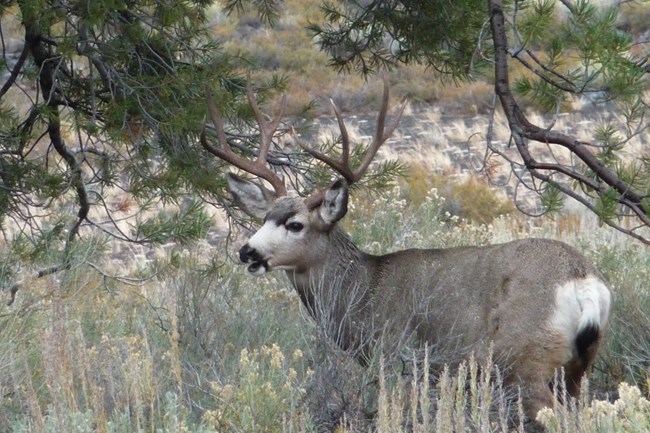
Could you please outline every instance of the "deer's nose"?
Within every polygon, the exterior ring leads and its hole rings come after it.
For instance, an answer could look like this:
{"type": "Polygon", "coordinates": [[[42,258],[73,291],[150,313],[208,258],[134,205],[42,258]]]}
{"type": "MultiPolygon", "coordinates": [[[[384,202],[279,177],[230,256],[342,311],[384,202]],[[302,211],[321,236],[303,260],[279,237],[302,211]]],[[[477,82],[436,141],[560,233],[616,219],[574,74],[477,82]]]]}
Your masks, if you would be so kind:
{"type": "Polygon", "coordinates": [[[264,260],[259,253],[253,248],[248,244],[244,244],[239,251],[240,261],[244,263],[253,262],[260,262],[264,260]]]}

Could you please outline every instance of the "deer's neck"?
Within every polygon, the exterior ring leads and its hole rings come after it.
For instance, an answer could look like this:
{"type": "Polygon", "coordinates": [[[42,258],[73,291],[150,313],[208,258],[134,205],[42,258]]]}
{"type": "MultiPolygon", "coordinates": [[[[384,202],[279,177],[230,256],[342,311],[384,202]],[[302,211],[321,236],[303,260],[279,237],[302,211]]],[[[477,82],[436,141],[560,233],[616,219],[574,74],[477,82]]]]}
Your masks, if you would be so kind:
{"type": "Polygon", "coordinates": [[[307,269],[287,271],[289,278],[300,295],[307,307],[311,309],[313,301],[310,295],[323,294],[336,288],[336,292],[343,292],[351,286],[358,286],[367,285],[368,266],[370,262],[370,256],[362,251],[355,245],[347,234],[338,228],[335,228],[317,244],[313,245],[315,259],[307,269]]]}
{"type": "Polygon", "coordinates": [[[328,235],[322,244],[313,246],[320,249],[317,254],[320,259],[314,265],[303,271],[286,271],[306,308],[320,326],[330,330],[334,339],[345,349],[357,346],[356,335],[362,331],[354,328],[363,322],[362,317],[372,296],[370,289],[370,275],[373,275],[373,257],[361,251],[342,230],[334,228],[328,235]]]}

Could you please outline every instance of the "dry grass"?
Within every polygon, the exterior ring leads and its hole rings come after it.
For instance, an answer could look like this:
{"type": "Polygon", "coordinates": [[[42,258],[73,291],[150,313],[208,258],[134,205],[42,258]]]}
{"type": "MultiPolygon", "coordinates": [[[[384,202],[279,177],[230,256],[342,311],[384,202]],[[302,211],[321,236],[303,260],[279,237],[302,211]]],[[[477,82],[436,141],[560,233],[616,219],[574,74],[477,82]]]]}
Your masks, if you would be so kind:
{"type": "MultiPolygon", "coordinates": [[[[519,431],[518,408],[500,387],[490,363],[479,370],[477,360],[432,378],[427,368],[404,381],[385,365],[377,371],[359,372],[358,367],[321,369],[319,350],[332,352],[305,316],[298,298],[281,275],[253,280],[231,262],[237,247],[228,243],[183,248],[175,245],[156,251],[112,245],[104,264],[126,277],[154,276],[139,282],[102,275],[91,266],[105,245],[98,239],[96,249],[77,269],[26,282],[13,306],[0,305],[0,432],[104,432],[313,431],[318,425],[313,409],[315,401],[340,431],[367,431],[369,425],[377,431],[519,431]],[[362,398],[365,391],[377,415],[369,421],[349,400],[362,398]],[[333,377],[349,386],[317,387],[333,377]]],[[[591,390],[582,401],[543,412],[539,418],[551,432],[637,432],[650,430],[650,404],[647,400],[650,339],[649,252],[623,236],[599,225],[595,217],[581,213],[566,213],[554,219],[523,219],[510,213],[504,200],[471,174],[481,159],[485,127],[491,92],[490,86],[478,82],[461,88],[439,86],[421,66],[397,70],[388,77],[396,95],[418,95],[382,158],[399,157],[412,165],[411,174],[383,198],[354,196],[346,226],[364,250],[377,253],[407,247],[444,247],[467,244],[487,244],[530,236],[562,239],[586,252],[612,284],[615,302],[610,333],[593,374],[591,390]],[[422,110],[420,104],[442,100],[455,102],[422,110]],[[369,221],[361,226],[353,220],[369,221]]],[[[301,71],[289,81],[290,107],[297,109],[310,100],[331,97],[346,111],[365,111],[378,104],[380,88],[377,82],[362,88],[360,78],[340,79],[311,48],[309,37],[294,31],[304,25],[305,16],[291,11],[308,3],[296,0],[287,2],[278,33],[271,35],[250,16],[234,19],[214,10],[214,36],[240,39],[247,54],[301,71]],[[279,47],[268,56],[269,46],[279,47]]],[[[588,138],[595,119],[569,115],[557,118],[558,128],[588,138]]],[[[369,136],[362,118],[351,122],[350,131],[355,141],[369,136]]],[[[125,214],[135,211],[128,195],[115,197],[114,207],[125,214]]],[[[504,121],[498,116],[496,140],[505,143],[509,134],[504,121]]],[[[630,153],[645,151],[646,137],[630,153]]],[[[533,121],[545,126],[549,119],[531,116],[533,121]]],[[[226,225],[221,215],[215,215],[215,224],[226,225]]],[[[26,273],[36,264],[20,263],[26,273]]],[[[332,115],[326,102],[320,112],[332,115]]]]}
{"type": "MultiPolygon", "coordinates": [[[[24,288],[14,306],[0,309],[0,390],[0,431],[34,432],[61,431],[241,431],[310,431],[325,420],[345,431],[365,431],[370,424],[379,431],[520,431],[515,391],[502,390],[491,366],[476,370],[476,362],[427,378],[428,370],[413,373],[405,380],[391,367],[366,372],[334,362],[325,370],[318,351],[332,352],[309,322],[303,318],[297,297],[282,278],[252,279],[224,258],[223,246],[213,250],[204,248],[169,251],[166,258],[145,265],[159,274],[156,279],[134,286],[104,278],[87,268],[57,276],[45,277],[24,288]],[[371,421],[365,418],[363,407],[378,411],[371,421]],[[311,385],[329,383],[329,387],[311,385]]],[[[650,339],[635,338],[650,328],[640,305],[650,304],[646,289],[650,257],[647,251],[632,247],[623,236],[591,223],[589,218],[565,217],[552,221],[547,219],[531,224],[510,216],[497,217],[488,225],[476,225],[446,214],[445,199],[435,189],[411,201],[403,188],[378,199],[355,195],[347,222],[356,241],[368,251],[379,252],[407,247],[430,247],[490,243],[528,236],[559,238],[578,246],[591,256],[610,281],[616,297],[611,334],[592,378],[591,393],[612,398],[611,403],[586,399],[567,410],[559,406],[540,418],[555,432],[600,431],[598,426],[607,425],[610,431],[632,431],[625,426],[643,425],[647,405],[637,389],[617,385],[620,380],[647,380],[642,359],[650,339]],[[359,227],[351,222],[360,219],[370,222],[359,227]],[[582,420],[580,430],[571,430],[578,419],[582,420]]]]}

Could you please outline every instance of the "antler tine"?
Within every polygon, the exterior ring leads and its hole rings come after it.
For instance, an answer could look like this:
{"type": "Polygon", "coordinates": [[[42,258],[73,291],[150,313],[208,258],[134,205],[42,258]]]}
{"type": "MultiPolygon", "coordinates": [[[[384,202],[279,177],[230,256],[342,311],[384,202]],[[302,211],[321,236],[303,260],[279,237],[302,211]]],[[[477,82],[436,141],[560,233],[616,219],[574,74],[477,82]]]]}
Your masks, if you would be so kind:
{"type": "Polygon", "coordinates": [[[332,168],[345,178],[348,183],[351,184],[358,180],[355,176],[350,165],[349,159],[350,157],[350,143],[348,131],[339,109],[332,99],[329,100],[333,108],[341,134],[341,141],[342,151],[340,159],[335,159],[324,154],[310,147],[301,141],[296,139],[301,148],[315,158],[321,161],[332,168]]]}
{"type": "Polygon", "coordinates": [[[296,138],[296,141],[300,147],[316,159],[319,160],[329,166],[336,171],[350,183],[354,183],[354,176],[349,164],[350,149],[349,136],[346,127],[338,109],[334,102],[330,99],[332,105],[338,122],[341,133],[342,149],[342,153],[340,159],[336,159],[312,148],[296,138]]]}
{"type": "MultiPolygon", "coordinates": [[[[296,138],[295,138],[300,147],[312,156],[329,166],[345,178],[348,184],[352,184],[361,179],[369,167],[376,154],[381,146],[392,134],[398,125],[405,108],[404,101],[399,108],[395,116],[386,129],[386,116],[388,111],[389,93],[389,87],[387,82],[384,78],[384,85],[382,103],[377,119],[377,123],[375,135],[373,141],[367,150],[359,166],[353,170],[350,166],[350,144],[348,132],[339,110],[332,100],[330,100],[336,116],[341,134],[342,150],[341,157],[337,159],[328,156],[323,153],[312,148],[296,138]]],[[[306,204],[310,209],[319,205],[322,200],[324,192],[323,190],[318,190],[306,199],[306,204]]]]}
{"type": "Polygon", "coordinates": [[[384,79],[384,87],[381,107],[378,115],[376,131],[373,141],[367,150],[359,166],[353,170],[350,166],[350,146],[348,132],[339,110],[337,106],[330,100],[335,112],[341,133],[342,147],[342,154],[339,159],[335,159],[324,154],[308,146],[299,140],[296,140],[300,147],[315,158],[323,162],[335,170],[345,178],[349,184],[353,184],[362,178],[370,165],[380,147],[392,134],[398,125],[406,105],[402,103],[395,117],[390,124],[387,129],[385,124],[386,116],[388,111],[389,91],[388,83],[384,79]]]}
{"type": "Polygon", "coordinates": [[[385,121],[388,110],[389,94],[388,80],[384,79],[384,85],[381,108],[378,114],[375,136],[372,143],[367,150],[359,166],[354,170],[353,175],[354,181],[358,181],[364,175],[382,144],[385,143],[397,127],[404,111],[406,104],[403,102],[400,106],[395,116],[386,131],[385,129],[385,121]]]}
{"type": "Polygon", "coordinates": [[[288,195],[283,179],[267,166],[267,157],[273,135],[279,124],[282,114],[280,113],[270,122],[266,122],[248,84],[247,89],[247,95],[259,124],[261,135],[261,141],[258,156],[255,161],[246,159],[232,151],[226,136],[221,115],[210,89],[206,87],[206,99],[212,122],[216,130],[218,141],[221,147],[215,147],[207,140],[205,122],[202,129],[200,137],[201,144],[207,151],[246,172],[259,177],[269,182],[278,196],[288,195]]]}
{"type": "Polygon", "coordinates": [[[267,121],[258,104],[254,94],[249,75],[249,78],[247,82],[246,91],[247,96],[260,130],[261,140],[258,158],[256,162],[263,164],[266,164],[266,160],[268,155],[274,134],[278,127],[281,121],[286,104],[286,95],[283,93],[279,109],[275,116],[269,121],[267,121]]]}
{"type": "Polygon", "coordinates": [[[341,134],[342,149],[342,153],[341,160],[347,165],[349,165],[350,148],[349,135],[346,126],[338,108],[332,99],[330,97],[330,102],[334,110],[337,120],[341,134]]]}

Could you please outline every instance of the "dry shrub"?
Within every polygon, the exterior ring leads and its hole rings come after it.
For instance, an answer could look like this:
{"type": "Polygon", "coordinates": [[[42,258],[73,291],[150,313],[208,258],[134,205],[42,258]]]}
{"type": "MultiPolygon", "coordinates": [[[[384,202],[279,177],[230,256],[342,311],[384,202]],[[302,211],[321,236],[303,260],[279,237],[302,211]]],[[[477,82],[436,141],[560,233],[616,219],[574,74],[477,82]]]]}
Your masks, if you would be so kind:
{"type": "Polygon", "coordinates": [[[495,218],[513,213],[514,209],[512,202],[493,190],[484,182],[474,177],[452,177],[448,175],[431,173],[425,164],[412,163],[409,176],[404,181],[410,203],[421,203],[427,192],[433,188],[437,189],[438,193],[446,200],[443,210],[453,216],[478,224],[490,224],[495,218]]]}
{"type": "Polygon", "coordinates": [[[214,409],[206,411],[202,418],[210,427],[220,431],[267,431],[272,432],[299,429],[306,420],[297,412],[305,393],[304,383],[311,374],[310,370],[302,368],[303,353],[298,349],[287,355],[276,343],[251,350],[241,349],[238,372],[226,383],[212,382],[211,387],[215,400],[214,409]]]}
{"type": "MultiPolygon", "coordinates": [[[[401,363],[386,359],[382,373],[379,365],[365,370],[318,335],[313,322],[302,317],[298,299],[281,275],[252,280],[240,267],[212,262],[217,252],[202,248],[176,259],[176,266],[160,264],[160,280],[138,287],[129,286],[85,272],[47,277],[21,292],[14,311],[0,309],[0,430],[22,432],[63,431],[191,431],[253,431],[250,423],[276,431],[304,432],[318,430],[398,432],[515,431],[521,428],[513,398],[517,391],[500,388],[496,371],[486,368],[475,370],[471,362],[456,368],[423,371],[418,363],[405,374],[401,363]]],[[[546,223],[543,232],[548,238],[562,234],[589,254],[610,282],[614,293],[612,324],[584,400],[544,412],[542,420],[552,432],[615,432],[648,431],[647,402],[634,387],[617,387],[620,381],[635,382],[645,392],[649,379],[650,327],[647,283],[650,279],[650,252],[604,229],[588,231],[571,216],[546,223]],[[611,401],[589,401],[592,394],[611,401]]],[[[508,237],[534,235],[540,232],[512,233],[513,225],[496,220],[490,231],[473,224],[455,224],[442,210],[448,201],[430,191],[418,193],[394,190],[384,197],[370,199],[359,193],[353,199],[351,215],[364,215],[368,224],[351,225],[350,231],[368,251],[379,252],[400,248],[485,243],[508,237]],[[425,197],[418,205],[403,198],[409,194],[425,197]]],[[[431,185],[425,170],[414,185],[423,190],[431,185]]],[[[431,352],[428,363],[438,363],[440,354],[431,352]]]]}
{"type": "Polygon", "coordinates": [[[573,433],[586,432],[609,433],[632,433],[648,431],[650,416],[650,402],[641,393],[639,389],[622,382],[618,388],[619,399],[612,402],[597,400],[589,401],[585,398],[578,401],[572,401],[568,408],[564,407],[548,408],[542,410],[538,413],[537,420],[543,424],[547,433],[573,433]]]}
{"type": "Polygon", "coordinates": [[[430,103],[442,100],[441,94],[444,90],[444,87],[440,80],[433,78],[435,72],[428,70],[425,66],[413,64],[415,65],[402,66],[394,70],[391,75],[392,90],[397,94],[401,95],[416,103],[430,103]]]}
{"type": "Polygon", "coordinates": [[[517,402],[517,391],[503,386],[501,374],[490,358],[478,362],[473,356],[453,367],[444,366],[438,372],[422,366],[429,366],[429,350],[421,349],[411,361],[405,360],[400,364],[380,359],[375,381],[366,383],[366,387],[375,386],[375,405],[371,419],[360,419],[352,413],[340,417],[337,431],[351,432],[375,431],[379,433],[410,432],[422,433],[426,432],[447,433],[457,432],[486,431],[504,433],[524,431],[523,409],[517,402]],[[395,369],[401,365],[402,372],[395,369]]]}
{"type": "MultiPolygon", "coordinates": [[[[648,32],[648,23],[650,20],[650,4],[647,2],[621,2],[619,12],[619,25],[623,30],[631,33],[635,39],[647,38],[648,32]]],[[[633,54],[638,55],[647,54],[648,49],[646,44],[636,44],[631,48],[636,51],[633,54]]]]}
{"type": "Polygon", "coordinates": [[[473,116],[491,114],[494,97],[494,91],[493,84],[480,80],[477,81],[465,82],[458,84],[448,83],[444,86],[440,85],[439,96],[439,100],[443,101],[453,109],[455,114],[473,116]]]}
{"type": "Polygon", "coordinates": [[[648,291],[648,281],[650,281],[650,253],[646,247],[632,243],[622,235],[600,238],[601,233],[593,231],[591,235],[583,233],[589,243],[585,248],[601,273],[603,273],[613,293],[611,319],[604,346],[600,353],[591,381],[593,390],[601,397],[611,397],[613,391],[620,382],[634,383],[647,391],[650,377],[650,315],[650,295],[648,291]]]}
{"type": "Polygon", "coordinates": [[[580,214],[574,213],[565,213],[557,216],[555,219],[558,235],[562,237],[567,236],[567,237],[572,236],[580,232],[582,228],[582,224],[583,218],[580,214]]]}

